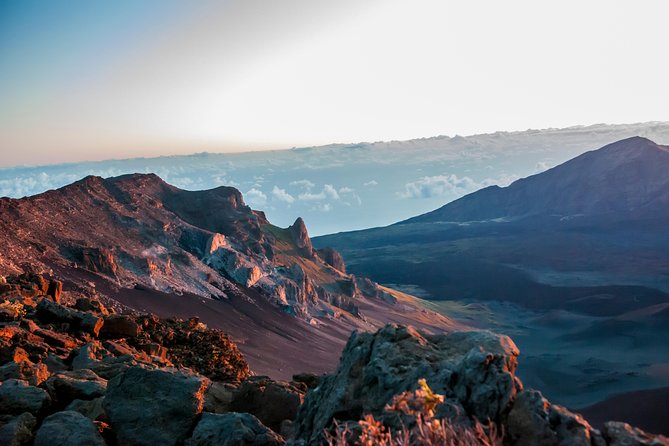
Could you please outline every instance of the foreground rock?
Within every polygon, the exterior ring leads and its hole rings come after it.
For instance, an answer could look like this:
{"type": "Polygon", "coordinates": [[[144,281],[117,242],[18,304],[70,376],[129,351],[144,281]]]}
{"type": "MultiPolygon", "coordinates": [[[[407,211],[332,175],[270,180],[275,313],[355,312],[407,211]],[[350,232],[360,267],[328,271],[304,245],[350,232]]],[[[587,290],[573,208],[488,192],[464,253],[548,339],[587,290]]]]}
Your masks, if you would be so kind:
{"type": "Polygon", "coordinates": [[[360,420],[364,413],[383,418],[383,410],[396,394],[416,389],[419,378],[424,378],[434,391],[446,395],[455,413],[469,414],[481,420],[499,420],[502,414],[507,414],[516,392],[522,387],[514,375],[517,363],[518,349],[508,337],[486,332],[463,332],[432,336],[423,335],[412,328],[388,325],[374,334],[354,332],[345,348],[337,371],[323,379],[318,387],[307,394],[296,420],[296,437],[312,443],[320,442],[324,430],[331,428],[334,420],[341,422],[360,420]]]}
{"type": "Polygon", "coordinates": [[[192,437],[186,442],[186,446],[276,446],[284,444],[283,439],[274,432],[266,427],[255,416],[245,413],[232,413],[216,414],[204,413],[202,417],[194,431],[192,437]]]}
{"type": "Polygon", "coordinates": [[[31,444],[34,438],[34,431],[37,424],[37,419],[31,414],[26,412],[11,419],[0,428],[0,444],[8,446],[21,446],[31,444]]]}
{"type": "Polygon", "coordinates": [[[92,421],[79,413],[72,411],[62,411],[54,414],[46,418],[38,430],[35,437],[34,446],[104,446],[105,442],[92,421]]]}
{"type": "Polygon", "coordinates": [[[267,377],[252,377],[243,382],[234,395],[230,405],[230,410],[236,412],[246,412],[254,415],[264,424],[276,432],[280,432],[282,421],[287,420],[293,421],[297,414],[297,410],[302,403],[304,394],[306,390],[306,385],[299,383],[291,383],[274,381],[267,377]]]}
{"type": "Polygon", "coordinates": [[[132,367],[109,382],[103,406],[119,444],[148,445],[173,445],[181,443],[186,439],[203,407],[205,390],[210,383],[207,378],[193,374],[181,372],[175,369],[160,369],[150,370],[137,367],[132,367]]]}
{"type": "Polygon", "coordinates": [[[51,403],[51,399],[45,390],[31,386],[25,381],[11,379],[3,382],[0,386],[0,414],[7,415],[19,415],[25,412],[35,415],[42,415],[51,403]]]}
{"type": "MultiPolygon", "coordinates": [[[[296,443],[323,444],[326,432],[341,432],[342,426],[349,430],[349,442],[354,442],[361,429],[370,425],[365,416],[372,415],[386,433],[397,432],[419,419],[404,417],[414,409],[406,406],[398,413],[395,396],[415,391],[422,385],[445,397],[443,401],[438,401],[435,412],[427,411],[453,428],[455,432],[467,433],[471,438],[478,438],[478,429],[487,428],[476,421],[490,420],[489,432],[504,433],[504,444],[522,446],[608,446],[669,445],[664,437],[651,435],[622,423],[607,423],[602,433],[592,428],[586,420],[563,407],[550,404],[538,391],[522,389],[522,385],[515,375],[519,351],[508,337],[485,331],[460,332],[438,335],[428,335],[407,327],[389,325],[375,333],[353,333],[343,352],[339,366],[335,372],[322,378],[318,386],[307,393],[294,424],[296,443]],[[421,377],[426,381],[419,384],[421,377]]],[[[480,439],[481,444],[491,444],[480,439]]]]}
{"type": "Polygon", "coordinates": [[[572,413],[564,408],[550,403],[538,391],[528,390],[519,393],[508,416],[507,425],[507,437],[514,445],[521,446],[564,444],[590,446],[591,444],[600,445],[605,444],[599,432],[595,430],[579,415],[572,413]]]}

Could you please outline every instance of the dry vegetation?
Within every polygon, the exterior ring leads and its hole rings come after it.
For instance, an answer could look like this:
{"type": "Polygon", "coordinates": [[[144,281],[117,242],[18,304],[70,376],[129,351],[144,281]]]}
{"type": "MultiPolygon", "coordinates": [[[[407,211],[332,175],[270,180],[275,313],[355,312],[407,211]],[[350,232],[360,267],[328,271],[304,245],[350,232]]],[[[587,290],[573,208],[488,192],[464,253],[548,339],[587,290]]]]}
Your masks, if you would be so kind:
{"type": "Polygon", "coordinates": [[[444,396],[435,393],[430,389],[425,380],[421,379],[419,383],[419,388],[412,392],[408,391],[398,395],[385,407],[385,411],[389,413],[395,412],[409,419],[409,423],[403,423],[400,429],[393,430],[384,425],[382,421],[376,420],[372,414],[365,415],[363,419],[357,422],[358,428],[353,428],[348,424],[338,424],[332,433],[326,431],[325,436],[329,446],[344,446],[353,444],[363,446],[502,446],[503,436],[492,422],[484,425],[475,420],[470,426],[461,424],[452,424],[448,420],[435,418],[435,408],[444,402],[444,396]]]}

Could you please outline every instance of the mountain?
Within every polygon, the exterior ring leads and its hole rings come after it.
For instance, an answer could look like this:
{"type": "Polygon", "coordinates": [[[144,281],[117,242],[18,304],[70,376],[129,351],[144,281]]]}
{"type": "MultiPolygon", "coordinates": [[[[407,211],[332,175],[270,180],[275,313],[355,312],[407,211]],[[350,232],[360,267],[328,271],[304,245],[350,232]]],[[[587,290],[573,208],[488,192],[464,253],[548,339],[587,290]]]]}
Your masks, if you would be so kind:
{"type": "Polygon", "coordinates": [[[188,155],[0,168],[0,196],[20,198],[64,186],[88,175],[107,177],[138,172],[154,172],[170,184],[189,190],[203,190],[231,184],[241,191],[247,204],[256,209],[263,209],[272,223],[286,228],[300,216],[307,222],[310,233],[319,235],[386,225],[428,212],[478,189],[493,184],[504,186],[515,180],[553,167],[594,148],[637,135],[665,144],[669,143],[669,122],[648,122],[644,123],[610,125],[606,124],[469,135],[437,136],[401,141],[358,142],[260,152],[234,153],[201,153],[188,155]]]}
{"type": "Polygon", "coordinates": [[[264,214],[247,206],[240,192],[230,186],[201,191],[187,191],[171,186],[153,174],[135,174],[106,179],[91,176],[65,187],[22,199],[0,198],[0,274],[9,275],[30,271],[57,275],[64,279],[66,290],[97,295],[114,305],[121,304],[139,310],[149,310],[161,316],[198,316],[213,328],[224,328],[236,341],[256,371],[284,377],[298,371],[325,371],[334,364],[350,332],[355,329],[372,329],[388,322],[411,323],[437,331],[457,325],[442,316],[425,310],[416,298],[380,286],[367,279],[346,273],[340,256],[332,250],[318,251],[313,248],[302,218],[285,230],[270,224],[264,214]],[[313,353],[307,358],[303,353],[306,348],[313,353]]]}
{"type": "Polygon", "coordinates": [[[587,407],[617,393],[669,386],[669,376],[661,365],[669,361],[669,351],[666,347],[667,325],[662,323],[669,297],[669,238],[666,229],[669,218],[669,149],[644,138],[633,137],[590,151],[542,173],[516,181],[507,187],[490,187],[474,192],[428,213],[389,226],[314,238],[314,246],[331,246],[340,251],[350,272],[368,276],[375,281],[431,300],[434,307],[463,322],[513,336],[526,358],[519,373],[525,382],[542,389],[554,400],[571,407],[587,407]]]}
{"type": "Polygon", "coordinates": [[[658,145],[643,137],[632,137],[583,154],[565,163],[539,174],[518,180],[507,187],[491,186],[457,200],[429,213],[408,220],[402,223],[425,222],[459,222],[501,219],[518,219],[536,216],[556,216],[562,218],[592,216],[634,219],[653,218],[667,218],[669,214],[669,176],[665,175],[669,167],[669,147],[658,145]]]}

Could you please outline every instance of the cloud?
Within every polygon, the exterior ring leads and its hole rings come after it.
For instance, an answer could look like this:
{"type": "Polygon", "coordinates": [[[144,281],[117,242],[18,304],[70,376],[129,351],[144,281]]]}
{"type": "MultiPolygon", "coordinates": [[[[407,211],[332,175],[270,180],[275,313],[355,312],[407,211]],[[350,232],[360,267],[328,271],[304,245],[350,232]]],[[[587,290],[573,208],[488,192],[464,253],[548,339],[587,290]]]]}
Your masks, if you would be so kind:
{"type": "Polygon", "coordinates": [[[541,162],[537,162],[535,168],[535,173],[539,173],[548,170],[550,167],[548,163],[548,162],[543,161],[541,162]]]}
{"type": "Polygon", "coordinates": [[[280,188],[279,187],[275,185],[271,193],[274,198],[280,201],[288,203],[293,203],[296,199],[284,189],[280,188]]]}
{"type": "Polygon", "coordinates": [[[302,187],[306,189],[310,189],[314,187],[315,185],[314,183],[308,180],[305,179],[292,181],[288,184],[292,186],[302,187]]]}
{"type": "Polygon", "coordinates": [[[335,188],[329,184],[325,184],[321,192],[317,193],[306,192],[298,195],[298,199],[304,201],[321,201],[327,199],[336,200],[340,200],[339,194],[335,188]]]}
{"type": "Polygon", "coordinates": [[[252,188],[244,194],[244,196],[248,204],[255,206],[264,206],[267,202],[267,197],[260,189],[252,188]]]}
{"type": "Polygon", "coordinates": [[[362,184],[366,187],[374,186],[378,185],[378,182],[375,180],[371,180],[362,184]]]}
{"type": "Polygon", "coordinates": [[[344,186],[344,187],[339,188],[338,192],[340,193],[338,194],[343,194],[355,192],[353,191],[355,190],[349,187],[344,186]]]}
{"type": "Polygon", "coordinates": [[[460,194],[473,191],[481,187],[481,185],[473,180],[469,177],[459,177],[454,174],[449,175],[427,176],[412,182],[405,184],[405,190],[399,195],[404,198],[429,198],[460,193],[460,194]]]}

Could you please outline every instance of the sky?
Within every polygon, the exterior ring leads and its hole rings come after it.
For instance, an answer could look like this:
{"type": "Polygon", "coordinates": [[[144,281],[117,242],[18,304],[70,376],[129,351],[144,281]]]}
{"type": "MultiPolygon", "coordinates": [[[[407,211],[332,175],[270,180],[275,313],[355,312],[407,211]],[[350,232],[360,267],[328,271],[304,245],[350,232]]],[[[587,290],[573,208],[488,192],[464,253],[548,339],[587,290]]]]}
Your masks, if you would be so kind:
{"type": "Polygon", "coordinates": [[[505,130],[564,127],[578,124],[669,121],[669,100],[666,19],[669,15],[669,1],[558,1],[337,0],[232,0],[224,1],[120,0],[116,2],[1,0],[0,13],[0,166],[31,165],[204,152],[235,152],[366,141],[399,140],[440,135],[466,135],[505,130]]]}

